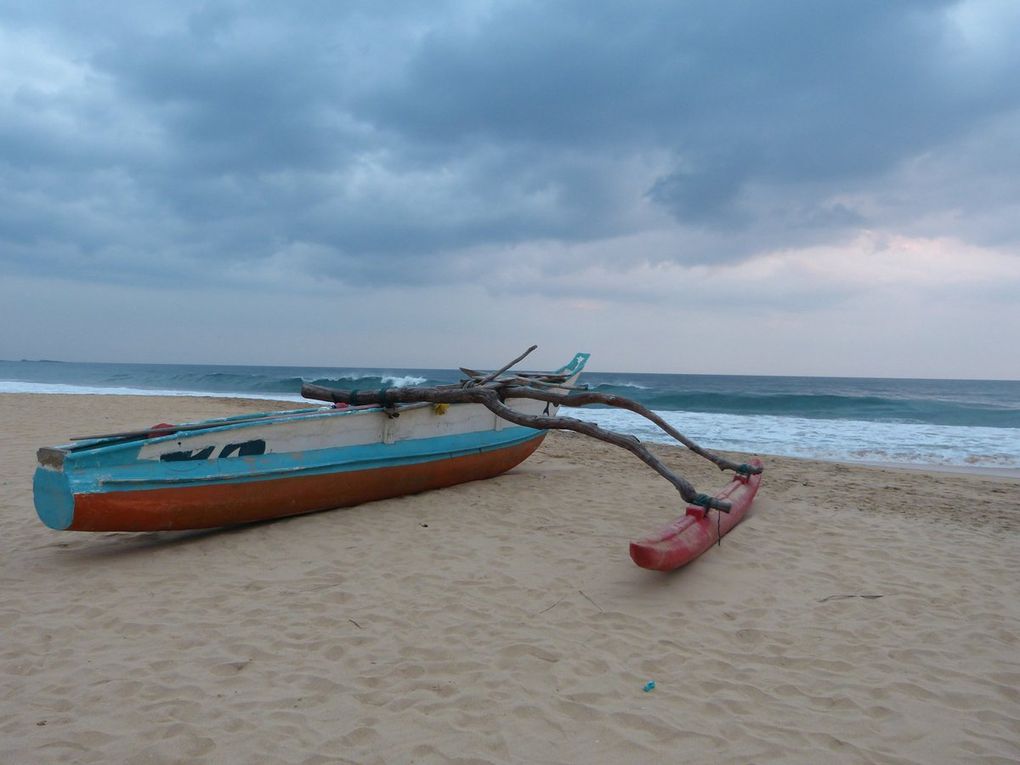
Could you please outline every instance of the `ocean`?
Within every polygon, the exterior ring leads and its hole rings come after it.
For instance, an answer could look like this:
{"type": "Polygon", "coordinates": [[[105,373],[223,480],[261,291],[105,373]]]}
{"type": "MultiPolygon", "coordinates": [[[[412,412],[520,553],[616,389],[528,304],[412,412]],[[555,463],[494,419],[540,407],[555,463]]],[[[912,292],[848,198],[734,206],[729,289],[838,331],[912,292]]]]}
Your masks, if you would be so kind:
{"type": "MultiPolygon", "coordinates": [[[[845,461],[933,466],[1020,469],[1020,381],[942,380],[613,373],[586,371],[581,380],[597,391],[623,395],[645,404],[682,432],[710,449],[845,461]]],[[[132,394],[183,396],[209,395],[303,402],[298,392],[304,381],[334,387],[368,389],[389,386],[450,383],[460,379],[459,371],[428,369],[85,363],[45,361],[0,361],[0,392],[127,395],[132,394]]],[[[654,425],[631,413],[602,408],[590,408],[569,413],[649,441],[670,442],[654,425]]]]}

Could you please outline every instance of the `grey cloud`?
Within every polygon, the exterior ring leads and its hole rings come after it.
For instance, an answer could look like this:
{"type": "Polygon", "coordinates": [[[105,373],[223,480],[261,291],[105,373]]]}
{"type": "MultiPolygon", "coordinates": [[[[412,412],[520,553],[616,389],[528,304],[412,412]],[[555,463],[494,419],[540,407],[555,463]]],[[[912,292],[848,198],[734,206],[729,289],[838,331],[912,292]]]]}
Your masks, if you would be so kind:
{"type": "Polygon", "coordinates": [[[713,223],[733,226],[745,223],[735,208],[744,181],[747,177],[748,169],[735,161],[713,162],[708,168],[691,170],[681,169],[657,178],[647,193],[648,197],[670,211],[679,220],[690,223],[713,223]]]}
{"type": "Polygon", "coordinates": [[[1020,65],[1015,46],[984,46],[979,34],[1016,18],[1008,8],[975,4],[963,28],[959,2],[790,2],[779,3],[619,3],[376,5],[212,3],[190,6],[98,4],[88,12],[59,2],[5,11],[8,38],[77,72],[63,81],[1,79],[0,142],[0,256],[25,273],[57,261],[67,272],[108,279],[229,278],[233,265],[265,261],[297,243],[315,248],[303,266],[327,277],[371,283],[485,276],[484,264],[464,269],[465,252],[499,251],[528,242],[592,242],[631,234],[645,227],[672,226],[680,246],[672,253],[605,254],[604,258],[704,262],[748,257],[761,250],[839,240],[863,225],[926,231],[1009,244],[1020,239],[1015,213],[1020,194],[1003,167],[1018,160],[1001,124],[1015,125],[1020,95],[1005,75],[1020,65]],[[970,204],[982,222],[978,227],[949,214],[970,204]]]}

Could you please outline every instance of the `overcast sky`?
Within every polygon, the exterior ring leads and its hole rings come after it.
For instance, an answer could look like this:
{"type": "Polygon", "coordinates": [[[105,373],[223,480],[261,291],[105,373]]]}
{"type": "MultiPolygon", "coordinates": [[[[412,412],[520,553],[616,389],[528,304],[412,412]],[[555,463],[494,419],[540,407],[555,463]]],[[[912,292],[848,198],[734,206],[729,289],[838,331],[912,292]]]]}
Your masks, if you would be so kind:
{"type": "Polygon", "coordinates": [[[535,342],[535,366],[559,364],[577,350],[589,350],[595,370],[938,377],[1020,377],[1020,3],[1010,0],[658,2],[328,2],[35,2],[0,5],[0,358],[436,367],[497,365],[535,342]]]}

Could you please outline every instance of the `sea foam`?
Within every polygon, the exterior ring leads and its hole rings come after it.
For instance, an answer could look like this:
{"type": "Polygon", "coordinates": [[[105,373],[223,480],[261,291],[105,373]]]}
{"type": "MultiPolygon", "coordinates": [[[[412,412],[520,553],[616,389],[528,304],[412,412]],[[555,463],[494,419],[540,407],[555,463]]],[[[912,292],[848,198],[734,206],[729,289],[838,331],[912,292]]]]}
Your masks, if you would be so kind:
{"type": "MultiPolygon", "coordinates": [[[[951,426],[770,416],[660,411],[658,415],[675,428],[704,447],[715,450],[858,462],[878,462],[1020,469],[1020,429],[965,426],[951,426]]],[[[588,409],[573,415],[610,429],[632,434],[648,442],[677,443],[652,423],[630,412],[605,409],[588,409]]]]}

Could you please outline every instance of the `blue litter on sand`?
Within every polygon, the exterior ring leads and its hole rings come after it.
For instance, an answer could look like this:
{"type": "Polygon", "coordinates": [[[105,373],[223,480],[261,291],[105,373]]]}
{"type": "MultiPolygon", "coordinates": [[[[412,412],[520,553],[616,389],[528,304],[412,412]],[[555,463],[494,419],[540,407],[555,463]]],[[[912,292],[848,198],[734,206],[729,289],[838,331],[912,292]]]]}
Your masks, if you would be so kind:
{"type": "Polygon", "coordinates": [[[655,689],[656,685],[655,681],[648,681],[643,687],[643,692],[649,692],[655,689]]]}

